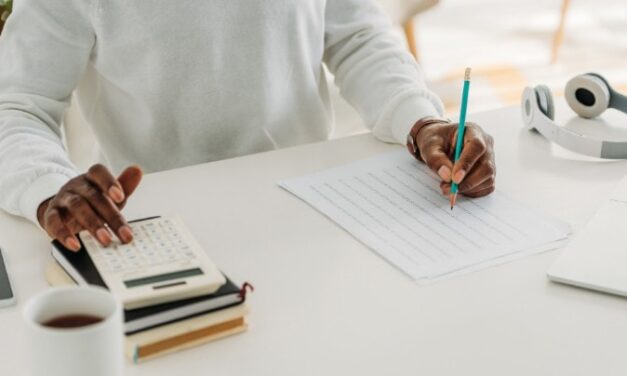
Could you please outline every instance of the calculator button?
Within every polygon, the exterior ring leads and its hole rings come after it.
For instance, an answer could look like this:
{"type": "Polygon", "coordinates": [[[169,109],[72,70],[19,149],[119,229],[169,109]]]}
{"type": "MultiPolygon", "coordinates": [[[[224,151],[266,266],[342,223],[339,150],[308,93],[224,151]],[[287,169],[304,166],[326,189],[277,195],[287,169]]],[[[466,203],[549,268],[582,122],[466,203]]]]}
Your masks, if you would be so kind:
{"type": "Polygon", "coordinates": [[[194,250],[187,241],[186,234],[179,232],[176,221],[158,218],[150,221],[129,224],[134,232],[134,241],[129,244],[122,244],[116,240],[110,247],[104,248],[88,233],[82,233],[81,238],[90,255],[100,271],[107,274],[143,276],[154,274],[158,270],[164,272],[183,267],[189,267],[198,257],[194,250]]]}

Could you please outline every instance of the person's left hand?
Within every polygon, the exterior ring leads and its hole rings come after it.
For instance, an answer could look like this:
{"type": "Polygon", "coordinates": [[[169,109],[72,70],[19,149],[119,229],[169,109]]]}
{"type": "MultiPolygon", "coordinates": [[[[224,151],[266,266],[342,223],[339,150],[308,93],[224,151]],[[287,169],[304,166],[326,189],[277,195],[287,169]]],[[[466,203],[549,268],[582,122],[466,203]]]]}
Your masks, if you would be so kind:
{"type": "Polygon", "coordinates": [[[495,189],[496,166],[493,146],[494,142],[492,137],[484,131],[475,123],[466,123],[463,148],[458,163],[453,163],[458,124],[442,121],[426,125],[420,129],[415,137],[415,145],[418,150],[420,159],[441,178],[440,187],[444,195],[450,194],[451,181],[458,183],[459,193],[469,197],[480,197],[492,193],[495,189]]]}

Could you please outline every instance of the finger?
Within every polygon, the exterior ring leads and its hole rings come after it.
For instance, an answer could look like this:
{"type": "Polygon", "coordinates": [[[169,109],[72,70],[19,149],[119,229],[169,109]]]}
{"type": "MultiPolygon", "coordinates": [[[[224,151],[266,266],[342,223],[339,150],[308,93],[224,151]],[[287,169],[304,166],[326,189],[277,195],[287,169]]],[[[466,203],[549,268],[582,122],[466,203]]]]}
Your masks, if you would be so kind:
{"type": "Polygon", "coordinates": [[[66,226],[58,209],[54,208],[49,208],[44,215],[44,227],[50,237],[59,241],[67,248],[75,252],[80,250],[80,243],[76,237],[66,226]]]}
{"type": "Polygon", "coordinates": [[[64,211],[65,212],[61,212],[62,218],[66,226],[72,234],[76,234],[83,230],[84,230],[82,226],[78,222],[72,215],[64,211]]]}
{"type": "MultiPolygon", "coordinates": [[[[478,192],[490,187],[495,187],[495,178],[489,178],[484,181],[479,185],[469,190],[463,191],[460,188],[459,192],[464,195],[471,197],[478,192]]],[[[451,195],[451,183],[442,182],[440,185],[441,193],[446,196],[451,195]]]]}
{"type": "Polygon", "coordinates": [[[442,137],[434,136],[420,149],[421,156],[427,166],[433,171],[437,173],[442,180],[447,182],[451,180],[451,173],[453,166],[453,164],[448,155],[448,145],[442,137]]]}
{"type": "Polygon", "coordinates": [[[136,166],[131,166],[124,170],[118,178],[118,180],[127,198],[133,193],[139,184],[142,178],[143,173],[140,167],[136,166]]]}
{"type": "Polygon", "coordinates": [[[477,162],[487,151],[487,145],[482,132],[475,126],[468,126],[465,131],[463,148],[459,159],[455,164],[452,170],[452,177],[453,181],[459,184],[472,169],[477,162]]]}
{"type": "Polygon", "coordinates": [[[489,187],[481,190],[470,193],[465,193],[464,195],[468,197],[475,198],[482,197],[494,192],[495,188],[495,186],[493,185],[489,187]]]}
{"type": "Polygon", "coordinates": [[[440,184],[441,193],[444,195],[450,195],[451,187],[451,183],[449,182],[442,181],[440,184]]]}
{"type": "Polygon", "coordinates": [[[476,163],[474,168],[466,175],[464,179],[459,185],[460,192],[463,193],[470,191],[475,190],[475,188],[481,185],[486,181],[490,180],[494,181],[496,171],[494,164],[488,154],[484,154],[484,156],[476,163]]]}
{"type": "Polygon", "coordinates": [[[69,192],[65,194],[60,200],[60,205],[85,229],[104,246],[108,246],[112,240],[109,231],[105,228],[103,220],[96,214],[91,206],[84,198],[77,194],[69,192]]]}
{"type": "Polygon", "coordinates": [[[122,203],[125,199],[125,195],[121,185],[110,172],[106,167],[101,164],[96,164],[91,167],[85,175],[88,181],[103,192],[107,194],[115,203],[122,203]]]}
{"type": "MultiPolygon", "coordinates": [[[[94,187],[88,184],[86,184],[72,191],[72,192],[79,195],[84,198],[95,211],[98,216],[103,219],[105,224],[109,226],[123,243],[130,243],[133,239],[132,232],[126,221],[120,212],[116,204],[112,202],[110,198],[94,187]]],[[[101,239],[106,241],[105,238],[101,239]]]]}
{"type": "Polygon", "coordinates": [[[473,194],[477,192],[481,191],[490,187],[495,186],[495,179],[493,178],[488,178],[480,184],[476,186],[471,189],[464,191],[460,191],[461,194],[466,195],[473,194]]]}
{"type": "MultiPolygon", "coordinates": [[[[469,189],[464,187],[465,189],[462,188],[462,185],[473,179],[470,175],[459,185],[459,192],[464,195],[470,197],[477,197],[493,192],[485,192],[486,188],[495,187],[495,176],[494,174],[483,179],[480,183],[475,185],[469,189]]],[[[451,191],[451,183],[441,182],[440,187],[442,194],[446,196],[450,195],[451,191]]]]}

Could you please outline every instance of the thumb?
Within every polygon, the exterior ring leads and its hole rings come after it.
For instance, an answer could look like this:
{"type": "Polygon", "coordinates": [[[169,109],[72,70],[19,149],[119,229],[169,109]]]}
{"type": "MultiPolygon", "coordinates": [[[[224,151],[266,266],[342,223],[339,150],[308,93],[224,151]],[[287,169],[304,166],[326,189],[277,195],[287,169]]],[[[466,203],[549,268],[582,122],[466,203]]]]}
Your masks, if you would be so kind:
{"type": "Polygon", "coordinates": [[[433,144],[420,151],[421,155],[427,166],[434,172],[445,182],[451,182],[453,165],[442,144],[433,144]]]}
{"type": "Polygon", "coordinates": [[[118,181],[122,187],[124,191],[126,197],[130,196],[135,190],[139,184],[142,178],[143,173],[140,167],[136,166],[130,166],[123,171],[118,178],[118,181]]]}

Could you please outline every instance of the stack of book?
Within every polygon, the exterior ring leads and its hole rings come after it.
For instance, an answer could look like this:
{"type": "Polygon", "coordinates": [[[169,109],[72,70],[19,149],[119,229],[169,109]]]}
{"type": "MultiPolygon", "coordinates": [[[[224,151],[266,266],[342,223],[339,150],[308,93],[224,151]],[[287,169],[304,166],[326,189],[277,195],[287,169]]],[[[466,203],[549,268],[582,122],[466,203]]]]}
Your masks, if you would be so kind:
{"type": "MultiPolygon", "coordinates": [[[[245,303],[246,293],[251,285],[245,284],[240,288],[225,275],[227,282],[213,294],[131,310],[124,310],[125,321],[124,326],[126,355],[135,363],[243,332],[247,329],[246,317],[250,310],[245,303]]],[[[98,270],[94,266],[86,268],[84,263],[77,267],[71,268],[70,266],[79,262],[76,257],[69,255],[59,263],[59,253],[55,253],[57,261],[51,262],[46,268],[46,277],[49,283],[54,286],[74,284],[78,281],[107,287],[99,276],[98,270]],[[70,276],[80,270],[81,278],[74,278],[70,276]]],[[[80,257],[90,257],[84,252],[79,252],[80,257]]]]}

